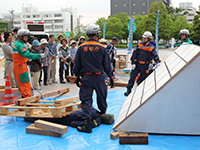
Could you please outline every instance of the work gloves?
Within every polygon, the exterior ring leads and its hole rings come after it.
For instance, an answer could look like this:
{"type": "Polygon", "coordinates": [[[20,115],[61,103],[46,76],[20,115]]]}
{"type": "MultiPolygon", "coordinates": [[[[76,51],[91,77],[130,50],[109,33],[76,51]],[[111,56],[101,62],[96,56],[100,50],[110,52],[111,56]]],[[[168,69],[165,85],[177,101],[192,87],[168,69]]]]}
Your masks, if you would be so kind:
{"type": "Polygon", "coordinates": [[[157,69],[160,65],[160,63],[158,63],[154,66],[156,66],[157,69]]]}
{"type": "Polygon", "coordinates": [[[77,77],[75,82],[77,87],[80,87],[82,85],[81,82],[81,78],[79,77],[77,77]]]}
{"type": "Polygon", "coordinates": [[[114,88],[115,84],[114,86],[114,81],[112,76],[110,79],[110,87],[113,88],[114,88]]]}
{"type": "Polygon", "coordinates": [[[132,70],[135,70],[136,66],[136,64],[132,64],[131,66],[132,70]]]}

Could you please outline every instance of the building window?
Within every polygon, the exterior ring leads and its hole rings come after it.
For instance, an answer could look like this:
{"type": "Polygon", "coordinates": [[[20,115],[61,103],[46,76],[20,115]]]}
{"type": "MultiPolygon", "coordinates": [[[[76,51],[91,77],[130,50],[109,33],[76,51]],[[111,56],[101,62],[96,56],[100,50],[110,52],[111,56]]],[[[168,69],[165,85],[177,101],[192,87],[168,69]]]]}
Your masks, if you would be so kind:
{"type": "Polygon", "coordinates": [[[33,18],[39,18],[41,16],[38,14],[33,14],[33,18]]]}
{"type": "Polygon", "coordinates": [[[142,13],[145,14],[145,12],[142,13]]]}
{"type": "Polygon", "coordinates": [[[124,6],[125,8],[126,4],[124,4],[124,6]]]}
{"type": "Polygon", "coordinates": [[[23,15],[23,18],[30,18],[30,15],[23,15]]]}
{"type": "Polygon", "coordinates": [[[52,17],[52,14],[44,14],[44,17],[52,17]]]}
{"type": "Polygon", "coordinates": [[[14,24],[21,24],[21,22],[19,21],[14,21],[14,24]]]}
{"type": "Polygon", "coordinates": [[[188,21],[193,21],[193,19],[188,19],[188,21]]]}
{"type": "Polygon", "coordinates": [[[62,14],[60,13],[58,14],[54,14],[54,17],[62,17],[62,14]]]}
{"type": "Polygon", "coordinates": [[[63,25],[55,25],[55,29],[62,29],[63,27],[63,25]]]}
{"type": "Polygon", "coordinates": [[[135,12],[132,13],[135,14],[135,12]]]}
{"type": "Polygon", "coordinates": [[[117,7],[117,5],[114,6],[117,7]]]}
{"type": "Polygon", "coordinates": [[[135,6],[135,3],[133,3],[133,6],[135,6]]]}
{"type": "Polygon", "coordinates": [[[63,20],[54,20],[54,23],[63,23],[63,20]]]}
{"type": "Polygon", "coordinates": [[[144,7],[145,3],[143,3],[143,5],[144,7]]]}
{"type": "Polygon", "coordinates": [[[53,20],[45,20],[45,23],[53,23],[53,20]]]}
{"type": "Polygon", "coordinates": [[[53,28],[52,24],[51,26],[45,26],[45,29],[52,29],[53,28]]]}
{"type": "Polygon", "coordinates": [[[194,14],[189,14],[189,16],[194,16],[194,14]]]}

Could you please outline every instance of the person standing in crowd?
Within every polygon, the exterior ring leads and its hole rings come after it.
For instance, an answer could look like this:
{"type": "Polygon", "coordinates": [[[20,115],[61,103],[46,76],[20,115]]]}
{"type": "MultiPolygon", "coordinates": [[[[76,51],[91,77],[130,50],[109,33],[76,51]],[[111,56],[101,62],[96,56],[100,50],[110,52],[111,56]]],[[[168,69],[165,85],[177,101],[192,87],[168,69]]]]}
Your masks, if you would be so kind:
{"type": "Polygon", "coordinates": [[[54,42],[55,40],[55,36],[53,35],[51,35],[50,34],[48,43],[47,48],[48,48],[50,53],[49,60],[48,76],[48,84],[55,83],[57,83],[56,78],[56,64],[57,52],[56,43],[54,42]]]}
{"type": "Polygon", "coordinates": [[[114,77],[115,79],[115,58],[117,54],[117,50],[116,52],[114,45],[115,46],[119,41],[117,37],[113,37],[112,40],[112,42],[111,43],[107,45],[106,49],[108,50],[108,54],[110,58],[111,62],[111,66],[114,77]]]}
{"type": "MultiPolygon", "coordinates": [[[[30,62],[30,66],[31,74],[33,78],[33,84],[34,88],[41,90],[41,87],[39,85],[39,80],[41,68],[43,67],[43,64],[41,63],[41,59],[35,59],[37,60],[33,60],[30,62]]],[[[33,39],[31,51],[30,52],[32,53],[39,54],[39,51],[38,50],[41,44],[40,42],[39,44],[39,41],[35,39],[34,41],[33,39]]]]}
{"type": "MultiPolygon", "coordinates": [[[[43,67],[42,68],[44,73],[43,78],[43,83],[46,87],[48,85],[47,82],[48,71],[49,63],[49,57],[47,56],[49,54],[49,50],[46,46],[48,43],[46,39],[44,38],[40,40],[41,46],[40,44],[39,50],[38,48],[39,53],[43,53],[47,55],[46,56],[47,57],[41,58],[41,62],[43,65],[43,67]]],[[[39,81],[40,82],[41,82],[42,72],[42,71],[41,69],[39,81]]],[[[42,85],[40,83],[38,84],[42,85]]]]}
{"type": "MultiPolygon", "coordinates": [[[[65,76],[69,76],[69,61],[68,61],[70,57],[69,51],[69,47],[67,45],[67,40],[65,39],[64,38],[61,42],[62,45],[59,49],[59,58],[60,56],[59,60],[60,64],[59,71],[60,83],[65,84],[65,82],[63,76],[63,72],[65,69],[65,76]]],[[[69,81],[71,80],[67,79],[68,82],[71,82],[69,81]]]]}
{"type": "Polygon", "coordinates": [[[12,44],[14,45],[17,41],[18,37],[17,39],[17,33],[19,29],[17,28],[16,27],[13,31],[13,37],[12,44]]]}
{"type": "Polygon", "coordinates": [[[127,88],[127,92],[124,93],[125,96],[128,96],[131,92],[131,90],[134,85],[135,80],[136,76],[140,73],[140,82],[142,82],[148,76],[149,72],[149,62],[151,59],[151,55],[156,63],[156,67],[158,67],[159,66],[161,61],[160,62],[159,57],[154,47],[150,43],[151,38],[152,40],[152,36],[151,32],[147,31],[146,30],[142,36],[143,40],[143,42],[138,44],[136,47],[136,49],[132,54],[131,60],[132,70],[130,74],[130,78],[128,82],[127,88]]]}
{"type": "Polygon", "coordinates": [[[28,69],[27,64],[28,59],[32,59],[33,60],[43,58],[47,56],[44,54],[34,54],[27,50],[24,44],[25,43],[26,43],[30,34],[30,32],[29,31],[24,29],[20,29],[17,34],[18,39],[14,46],[13,51],[12,58],[13,56],[13,71],[18,83],[22,98],[29,97],[32,95],[31,90],[31,86],[28,73],[28,69]]]}
{"type": "Polygon", "coordinates": [[[181,30],[180,29],[180,33],[182,41],[185,43],[193,44],[194,43],[190,40],[189,36],[190,34],[189,30],[185,29],[181,30]]]}
{"type": "Polygon", "coordinates": [[[4,57],[6,60],[4,68],[5,66],[5,70],[6,74],[10,75],[9,76],[12,88],[15,88],[17,85],[17,83],[13,73],[13,64],[12,51],[13,47],[12,43],[13,39],[11,32],[5,32],[4,35],[4,39],[5,43],[3,43],[2,48],[2,49],[4,53],[4,57]]]}
{"type": "Polygon", "coordinates": [[[76,41],[72,40],[70,43],[70,46],[72,47],[69,48],[71,60],[70,67],[71,76],[73,76],[73,74],[74,62],[77,49],[76,45],[76,41]]]}
{"type": "Polygon", "coordinates": [[[112,77],[111,70],[110,61],[106,48],[104,46],[97,42],[98,41],[100,29],[98,25],[92,24],[91,24],[86,28],[86,33],[89,38],[89,40],[81,45],[78,49],[75,58],[74,68],[73,72],[77,78],[76,81],[76,85],[81,88],[79,94],[81,102],[81,107],[83,111],[83,113],[82,117],[84,121],[84,125],[83,126],[79,126],[78,125],[77,130],[81,132],[91,133],[92,132],[91,123],[91,111],[93,100],[92,101],[93,90],[95,90],[97,94],[97,101],[98,107],[102,115],[106,113],[107,105],[106,99],[107,97],[107,87],[105,83],[104,72],[106,72],[106,73],[110,79],[111,85],[112,86],[114,86],[113,75],[112,77]],[[83,75],[82,79],[80,78],[81,72],[81,68],[83,71],[83,75]],[[82,83],[82,85],[79,84],[82,83]]]}
{"type": "Polygon", "coordinates": [[[57,50],[58,51],[60,50],[58,49],[62,46],[61,42],[63,38],[62,34],[61,36],[60,34],[58,37],[57,50]]]}
{"type": "Polygon", "coordinates": [[[152,31],[151,33],[152,35],[152,39],[150,39],[150,44],[154,46],[154,48],[156,48],[155,35],[152,31]]]}
{"type": "Polygon", "coordinates": [[[102,38],[99,40],[100,44],[105,45],[103,46],[107,47],[107,43],[106,45],[107,41],[107,40],[103,38],[102,38]]]}
{"type": "Polygon", "coordinates": [[[79,39],[78,46],[79,46],[85,42],[85,37],[83,36],[82,35],[79,39]]]}

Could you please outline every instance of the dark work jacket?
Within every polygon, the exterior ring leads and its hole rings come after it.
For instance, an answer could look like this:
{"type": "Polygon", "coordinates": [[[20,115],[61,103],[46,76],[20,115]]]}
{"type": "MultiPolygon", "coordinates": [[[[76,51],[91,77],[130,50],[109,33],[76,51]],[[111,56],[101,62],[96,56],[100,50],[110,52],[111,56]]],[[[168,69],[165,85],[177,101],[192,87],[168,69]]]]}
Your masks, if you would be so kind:
{"type": "MultiPolygon", "coordinates": [[[[37,72],[41,70],[41,59],[35,59],[37,60],[32,60],[30,63],[30,68],[31,72],[37,72]]],[[[38,53],[39,55],[39,51],[35,50],[37,49],[31,48],[30,52],[33,53],[38,53]]]]}
{"type": "Polygon", "coordinates": [[[108,52],[108,54],[112,63],[114,60],[114,54],[115,56],[114,51],[114,46],[111,42],[110,44],[108,44],[106,48],[108,52]]]}
{"type": "Polygon", "coordinates": [[[145,62],[147,64],[150,62],[151,58],[152,57],[156,63],[160,63],[161,61],[160,62],[159,57],[154,47],[152,47],[154,46],[150,44],[147,46],[145,46],[144,43],[139,43],[136,47],[136,51],[135,49],[131,57],[131,64],[136,64],[136,62],[145,62]]]}
{"type": "Polygon", "coordinates": [[[78,76],[79,78],[81,67],[83,70],[83,74],[89,73],[106,72],[109,78],[112,77],[111,72],[110,59],[107,52],[106,47],[105,49],[104,45],[100,44],[95,40],[93,39],[89,39],[88,41],[84,43],[78,48],[75,58],[75,60],[73,72],[77,78],[78,76]]]}

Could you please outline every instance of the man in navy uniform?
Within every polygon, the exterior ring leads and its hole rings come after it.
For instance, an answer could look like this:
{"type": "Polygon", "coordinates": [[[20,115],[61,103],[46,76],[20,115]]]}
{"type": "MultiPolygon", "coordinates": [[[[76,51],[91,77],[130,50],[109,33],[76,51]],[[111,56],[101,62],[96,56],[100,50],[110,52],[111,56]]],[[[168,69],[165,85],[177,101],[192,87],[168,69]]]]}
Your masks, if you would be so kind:
{"type": "Polygon", "coordinates": [[[131,72],[129,81],[127,87],[127,92],[124,93],[125,96],[128,96],[131,92],[131,90],[134,84],[136,76],[140,73],[140,82],[142,82],[148,76],[149,70],[149,62],[151,61],[151,57],[153,58],[156,63],[156,67],[158,67],[159,66],[161,61],[160,62],[159,57],[154,47],[150,43],[151,38],[152,40],[152,33],[148,31],[145,31],[143,35],[142,34],[143,41],[144,42],[140,43],[136,46],[136,49],[133,53],[131,58],[132,70],[131,72]]]}
{"type": "Polygon", "coordinates": [[[81,102],[81,105],[83,113],[82,117],[84,120],[84,124],[83,126],[79,126],[78,125],[77,130],[81,132],[91,133],[92,132],[91,123],[91,111],[93,100],[92,101],[93,90],[95,90],[97,94],[97,98],[98,110],[99,108],[101,114],[106,114],[107,104],[106,100],[107,96],[107,87],[105,83],[105,79],[103,71],[104,72],[109,76],[112,88],[114,85],[114,83],[113,78],[111,72],[110,60],[106,49],[103,45],[97,42],[98,41],[100,29],[98,25],[92,24],[91,24],[86,28],[86,33],[89,38],[89,40],[81,45],[80,46],[77,51],[75,58],[74,67],[73,72],[77,78],[76,83],[77,86],[81,88],[79,94],[81,102]],[[80,77],[81,71],[82,69],[83,75],[82,80],[80,77]]]}

